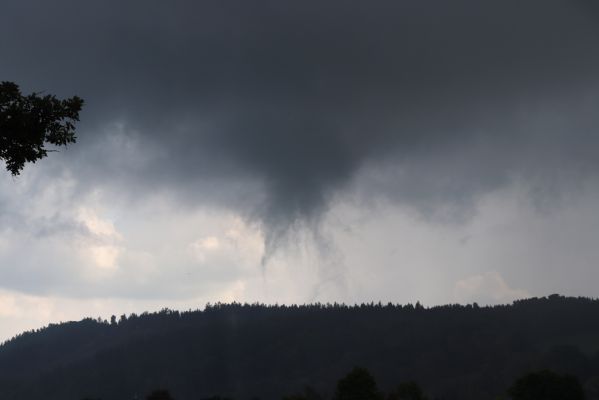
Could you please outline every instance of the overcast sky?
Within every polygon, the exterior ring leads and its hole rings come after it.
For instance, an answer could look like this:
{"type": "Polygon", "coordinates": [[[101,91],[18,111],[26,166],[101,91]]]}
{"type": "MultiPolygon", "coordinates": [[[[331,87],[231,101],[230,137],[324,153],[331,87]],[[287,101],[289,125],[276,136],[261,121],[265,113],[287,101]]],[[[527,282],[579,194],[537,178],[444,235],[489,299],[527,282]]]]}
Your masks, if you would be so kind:
{"type": "Polygon", "coordinates": [[[207,302],[226,301],[281,303],[346,302],[503,303],[519,298],[552,294],[599,296],[599,7],[594,0],[393,0],[361,1],[333,0],[95,1],[4,0],[0,8],[0,80],[15,81],[27,93],[35,91],[85,98],[76,144],[26,168],[18,178],[0,172],[0,339],[52,322],[173,307],[178,309],[199,308],[207,302]]]}

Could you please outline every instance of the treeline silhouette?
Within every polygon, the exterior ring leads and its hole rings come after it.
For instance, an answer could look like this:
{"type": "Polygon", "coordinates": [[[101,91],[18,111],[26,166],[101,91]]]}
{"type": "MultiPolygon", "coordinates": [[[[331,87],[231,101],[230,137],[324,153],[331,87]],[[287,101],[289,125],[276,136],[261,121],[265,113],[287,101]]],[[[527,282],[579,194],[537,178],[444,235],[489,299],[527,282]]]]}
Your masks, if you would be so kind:
{"type": "Polygon", "coordinates": [[[547,369],[573,376],[581,383],[588,400],[599,399],[599,300],[553,296],[516,301],[511,305],[480,307],[476,305],[449,305],[426,308],[421,305],[367,304],[352,306],[340,304],[282,305],[242,304],[208,304],[204,310],[181,312],[164,309],[158,313],[112,317],[109,321],[93,319],[57,324],[19,335],[0,346],[0,398],[8,400],[67,399],[79,400],[84,398],[109,400],[142,399],[157,388],[168,388],[169,394],[176,400],[200,399],[218,396],[240,400],[259,398],[264,400],[277,399],[306,387],[325,400],[335,396],[334,382],[358,364],[376,376],[380,390],[390,394],[398,382],[420,382],[431,400],[497,399],[519,377],[529,372],[547,369]]]}
{"type": "MultiPolygon", "coordinates": [[[[566,374],[559,374],[549,370],[542,370],[528,373],[516,380],[506,393],[512,400],[584,400],[585,396],[582,386],[576,377],[566,374]]],[[[369,371],[363,368],[355,367],[349,374],[338,381],[332,400],[430,400],[417,382],[413,381],[402,382],[387,394],[383,393],[378,387],[376,381],[369,371]]],[[[312,388],[308,386],[301,393],[285,396],[281,400],[326,400],[312,388]]],[[[145,400],[175,400],[167,389],[157,389],[148,395],[145,400]]],[[[233,400],[226,397],[212,396],[200,400],[233,400]]],[[[86,398],[85,400],[102,400],[86,398]]],[[[499,400],[504,396],[498,396],[499,400]]]]}

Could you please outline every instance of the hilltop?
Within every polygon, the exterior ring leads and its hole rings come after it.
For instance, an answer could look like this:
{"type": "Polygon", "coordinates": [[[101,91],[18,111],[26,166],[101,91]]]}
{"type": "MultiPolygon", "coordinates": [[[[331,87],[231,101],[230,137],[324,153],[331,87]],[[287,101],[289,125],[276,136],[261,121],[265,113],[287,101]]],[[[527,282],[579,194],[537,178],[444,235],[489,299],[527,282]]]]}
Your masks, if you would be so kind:
{"type": "Polygon", "coordinates": [[[183,400],[219,395],[242,399],[252,398],[277,399],[309,386],[326,398],[330,396],[336,381],[356,365],[368,368],[384,390],[402,381],[416,380],[433,399],[493,399],[503,394],[514,378],[528,371],[548,368],[577,376],[592,397],[599,381],[599,300],[553,296],[516,301],[510,305],[483,307],[476,305],[450,305],[427,308],[420,305],[366,304],[351,306],[336,304],[291,305],[209,304],[202,310],[181,312],[165,309],[156,313],[115,317],[108,321],[91,319],[57,324],[18,335],[0,346],[0,398],[7,400],[68,399],[79,400],[85,397],[120,400],[140,397],[157,388],[168,388],[176,399],[183,400]]]}

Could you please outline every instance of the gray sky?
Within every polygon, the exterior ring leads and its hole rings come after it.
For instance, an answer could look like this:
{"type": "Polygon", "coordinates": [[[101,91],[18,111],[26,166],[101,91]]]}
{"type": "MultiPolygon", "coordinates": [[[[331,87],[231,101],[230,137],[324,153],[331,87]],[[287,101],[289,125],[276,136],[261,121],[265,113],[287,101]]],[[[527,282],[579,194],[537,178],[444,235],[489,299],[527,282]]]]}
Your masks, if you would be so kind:
{"type": "Polygon", "coordinates": [[[16,180],[4,171],[0,176],[0,338],[53,321],[170,307],[197,308],[209,301],[309,302],[418,301],[428,305],[451,302],[499,303],[526,296],[553,294],[598,296],[599,205],[599,9],[592,0],[410,1],[157,1],[103,2],[6,0],[0,7],[0,79],[18,82],[25,92],[44,91],[62,96],[80,95],[86,102],[78,129],[78,143],[27,168],[16,180]]]}

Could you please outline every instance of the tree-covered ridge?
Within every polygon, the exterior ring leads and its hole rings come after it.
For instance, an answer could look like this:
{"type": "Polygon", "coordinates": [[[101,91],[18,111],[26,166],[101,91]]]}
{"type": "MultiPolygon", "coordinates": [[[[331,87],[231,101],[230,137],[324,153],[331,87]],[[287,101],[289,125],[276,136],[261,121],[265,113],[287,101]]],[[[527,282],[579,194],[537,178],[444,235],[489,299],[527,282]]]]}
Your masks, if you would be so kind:
{"type": "Polygon", "coordinates": [[[576,376],[591,396],[599,380],[599,301],[587,298],[570,298],[554,295],[546,298],[534,298],[499,306],[451,305],[426,308],[421,305],[367,304],[351,306],[340,304],[282,305],[242,304],[236,303],[207,305],[204,310],[180,312],[166,309],[156,313],[115,317],[108,321],[90,319],[54,325],[32,332],[25,332],[0,346],[0,397],[4,399],[59,399],[97,397],[104,399],[128,399],[146,394],[158,387],[168,388],[175,398],[182,400],[220,395],[240,399],[256,397],[271,399],[299,390],[307,385],[326,396],[332,397],[334,388],[330,385],[356,365],[364,366],[376,377],[382,390],[388,393],[397,382],[418,381],[434,399],[493,399],[525,372],[547,368],[576,376]]]}

